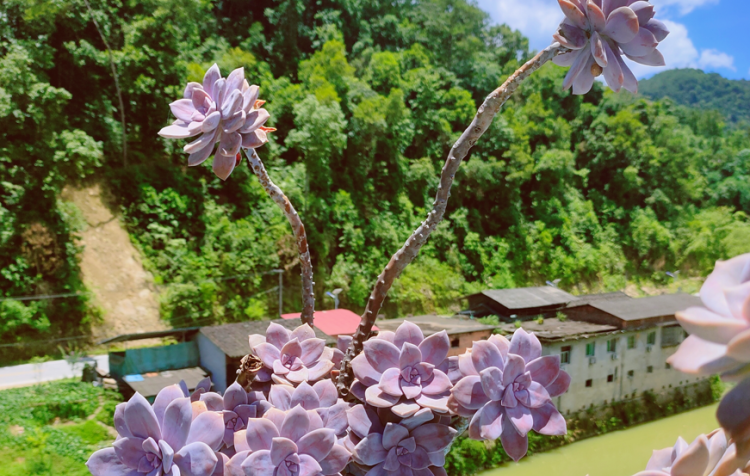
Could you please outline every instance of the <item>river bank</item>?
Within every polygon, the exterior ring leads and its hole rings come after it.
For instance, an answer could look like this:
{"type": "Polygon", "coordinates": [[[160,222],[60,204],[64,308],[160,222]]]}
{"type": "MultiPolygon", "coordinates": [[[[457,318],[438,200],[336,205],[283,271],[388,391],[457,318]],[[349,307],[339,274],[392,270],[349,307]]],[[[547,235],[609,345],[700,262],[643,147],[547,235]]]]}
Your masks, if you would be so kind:
{"type": "Polygon", "coordinates": [[[718,403],[707,406],[669,417],[580,441],[523,459],[518,463],[506,463],[495,469],[483,472],[480,476],[534,476],[548,474],[559,476],[630,476],[645,469],[646,464],[653,450],[673,446],[679,435],[689,442],[702,433],[707,433],[718,427],[715,414],[718,403]]]}

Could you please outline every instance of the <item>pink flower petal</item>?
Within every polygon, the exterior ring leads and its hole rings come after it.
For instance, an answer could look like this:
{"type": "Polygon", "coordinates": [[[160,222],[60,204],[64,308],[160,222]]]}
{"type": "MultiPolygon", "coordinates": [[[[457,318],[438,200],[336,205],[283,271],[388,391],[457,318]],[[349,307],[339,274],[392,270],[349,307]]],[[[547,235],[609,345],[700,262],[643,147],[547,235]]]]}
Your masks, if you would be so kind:
{"type": "Polygon", "coordinates": [[[677,319],[687,332],[704,340],[718,344],[727,344],[736,336],[746,330],[750,329],[750,325],[746,321],[723,316],[714,313],[702,307],[692,307],[676,314],[677,319]]]}
{"type": "Polygon", "coordinates": [[[594,31],[601,31],[605,28],[606,22],[606,18],[602,10],[599,6],[594,3],[589,1],[586,5],[587,12],[587,16],[592,26],[594,31]]]}
{"type": "Polygon", "coordinates": [[[619,8],[627,6],[630,1],[628,0],[602,0],[602,10],[605,16],[609,17],[612,12],[619,8]]]}
{"type": "Polygon", "coordinates": [[[602,33],[620,44],[632,41],[638,33],[639,27],[637,16],[629,7],[622,7],[616,9],[608,16],[606,26],[602,33]]]}
{"type": "Polygon", "coordinates": [[[630,42],[624,43],[620,43],[620,47],[625,54],[636,57],[643,56],[651,53],[658,45],[654,35],[647,29],[643,28],[639,28],[638,34],[630,42]]]}
{"type": "Polygon", "coordinates": [[[313,338],[302,341],[300,345],[302,349],[301,359],[306,366],[311,366],[319,360],[325,347],[325,343],[324,339],[313,338]]]}
{"type": "Polygon", "coordinates": [[[424,340],[424,336],[420,328],[415,324],[409,321],[405,321],[396,330],[393,344],[399,349],[402,349],[403,344],[407,342],[417,347],[424,340]]]}
{"type": "Polygon", "coordinates": [[[232,71],[227,78],[227,89],[231,91],[240,89],[245,78],[244,72],[244,68],[240,67],[232,71]]]}
{"type": "Polygon", "coordinates": [[[335,405],[338,398],[338,395],[336,387],[332,381],[327,379],[328,380],[323,380],[314,384],[313,388],[318,396],[321,407],[329,407],[335,405]]]}
{"type": "Polygon", "coordinates": [[[491,400],[485,393],[479,376],[467,376],[457,382],[452,391],[452,396],[464,407],[471,410],[477,410],[491,400]]]}
{"type": "MultiPolygon", "coordinates": [[[[620,66],[621,70],[623,74],[623,88],[632,93],[635,94],[638,92],[638,82],[635,76],[631,70],[626,64],[620,55],[615,55],[620,66]]],[[[654,51],[658,53],[658,49],[654,51]]]]}
{"type": "Polygon", "coordinates": [[[750,436],[750,399],[747,398],[750,393],[750,379],[745,379],[738,384],[726,394],[720,403],[717,412],[717,419],[726,432],[729,437],[742,446],[746,445],[747,440],[750,436]]]}
{"type": "Polygon", "coordinates": [[[393,344],[381,339],[370,339],[364,343],[363,352],[368,362],[374,370],[380,373],[384,372],[387,368],[399,367],[400,347],[397,347],[393,344]]]}
{"type": "Polygon", "coordinates": [[[155,440],[161,439],[161,431],[154,411],[149,403],[143,396],[136,392],[127,403],[124,409],[124,416],[129,431],[133,436],[145,439],[151,436],[155,440]]]}
{"type": "Polygon", "coordinates": [[[385,449],[388,450],[395,447],[400,441],[405,439],[409,437],[409,433],[408,429],[398,424],[388,423],[385,428],[382,439],[382,444],[385,449]]]}
{"type": "Polygon", "coordinates": [[[185,122],[191,122],[192,115],[196,112],[196,110],[191,99],[180,99],[170,104],[170,108],[174,116],[178,119],[185,122]]]}
{"type": "MultiPolygon", "coordinates": [[[[352,359],[351,366],[356,378],[365,385],[368,386],[376,385],[381,379],[382,373],[375,370],[364,354],[361,354],[352,359]]],[[[390,367],[398,370],[397,366],[390,367]]]]}
{"type": "Polygon", "coordinates": [[[479,419],[478,422],[480,439],[487,440],[495,440],[500,437],[503,429],[502,423],[507,417],[502,406],[499,402],[490,402],[479,410],[478,415],[479,419]]]}
{"type": "Polygon", "coordinates": [[[390,408],[398,402],[399,398],[388,394],[379,389],[377,386],[373,386],[366,389],[366,399],[368,403],[376,407],[383,408],[390,408]]]}
{"type": "Polygon", "coordinates": [[[572,93],[575,95],[582,95],[588,93],[592,88],[595,78],[592,69],[595,62],[593,57],[589,54],[588,54],[584,65],[580,72],[573,81],[572,86],[572,93]]]}
{"type": "Polygon", "coordinates": [[[650,19],[645,25],[641,22],[640,26],[647,29],[653,33],[656,39],[660,42],[664,40],[668,35],[669,31],[665,24],[661,21],[654,19],[650,19]]]}
{"type": "Polygon", "coordinates": [[[184,446],[188,439],[188,435],[191,425],[193,415],[191,403],[189,398],[184,397],[173,400],[165,410],[164,419],[162,427],[162,437],[174,450],[178,450],[184,446]]]}
{"type": "Polygon", "coordinates": [[[166,409],[172,401],[177,400],[175,399],[186,397],[179,385],[175,384],[166,387],[159,391],[154,401],[153,408],[155,414],[160,427],[163,428],[164,416],[166,409]]]}
{"type": "Polygon", "coordinates": [[[589,60],[591,60],[590,52],[585,47],[584,49],[573,52],[569,54],[575,55],[573,62],[563,81],[563,89],[566,90],[570,89],[578,76],[583,72],[589,60]]]}
{"type": "Polygon", "coordinates": [[[162,128],[158,133],[160,136],[171,139],[182,139],[191,137],[201,133],[200,123],[178,123],[162,128]]]}
{"type": "Polygon", "coordinates": [[[671,473],[675,475],[692,474],[699,468],[706,468],[709,460],[708,441],[705,435],[699,435],[684,453],[680,454],[674,461],[671,467],[671,473]]]}
{"type": "Polygon", "coordinates": [[[412,416],[399,422],[399,425],[404,427],[408,430],[412,430],[418,426],[428,422],[433,419],[434,415],[430,408],[422,408],[416,413],[412,416]]]}
{"type": "Polygon", "coordinates": [[[403,465],[413,469],[414,470],[419,470],[426,469],[430,464],[430,459],[427,452],[421,447],[417,447],[414,451],[398,457],[399,462],[403,465]]]}
{"type": "Polygon", "coordinates": [[[218,460],[214,451],[207,444],[200,442],[195,442],[189,444],[175,452],[173,462],[179,469],[181,474],[192,476],[211,476],[217,464],[218,460]]]}
{"type": "Polygon", "coordinates": [[[297,339],[301,342],[305,340],[316,338],[315,332],[312,327],[307,324],[304,324],[293,330],[290,336],[290,339],[297,339]]]}
{"type": "Polygon", "coordinates": [[[525,436],[533,428],[533,418],[529,409],[522,405],[518,405],[511,408],[505,408],[507,418],[508,418],[520,435],[525,436]]]}
{"type": "Polygon", "coordinates": [[[490,367],[485,369],[480,373],[481,387],[484,395],[491,400],[498,401],[502,399],[504,388],[502,385],[502,380],[503,372],[496,367],[490,367]]]}
{"type": "Polygon", "coordinates": [[[221,76],[219,68],[217,64],[213,64],[206,72],[203,79],[203,89],[207,92],[209,96],[213,96],[213,86],[215,83],[221,76]]]}
{"type": "Polygon", "coordinates": [[[594,32],[591,38],[591,53],[597,63],[602,67],[606,67],[608,62],[608,57],[604,47],[603,41],[597,32],[594,32]]]}
{"type": "Polygon", "coordinates": [[[271,461],[274,466],[278,466],[289,456],[298,452],[298,447],[294,442],[286,438],[278,437],[272,440],[271,448],[270,451],[271,461]]]}
{"type": "Polygon", "coordinates": [[[450,348],[450,342],[446,331],[444,330],[427,337],[418,346],[422,356],[422,361],[437,366],[441,364],[447,357],[448,352],[450,348]]]}
{"type": "Polygon", "coordinates": [[[642,26],[648,23],[648,21],[652,19],[654,15],[654,10],[653,6],[647,1],[642,0],[633,3],[629,6],[636,14],[638,18],[639,24],[642,26]]]}
{"type": "Polygon", "coordinates": [[[523,328],[520,328],[514,332],[510,344],[509,353],[519,355],[527,362],[529,362],[541,356],[542,346],[538,339],[535,335],[527,333],[523,328]]]}
{"type": "Polygon", "coordinates": [[[408,418],[416,414],[420,409],[420,405],[411,401],[405,401],[390,408],[391,412],[395,415],[400,418],[408,418]]]}
{"type": "Polygon", "coordinates": [[[512,384],[516,378],[525,372],[526,366],[524,360],[521,356],[511,353],[508,357],[503,374],[502,386],[506,387],[512,384]]]}
{"type": "Polygon", "coordinates": [[[552,60],[553,63],[559,66],[568,67],[572,66],[580,53],[580,49],[568,53],[562,54],[555,56],[552,60]]]}
{"type": "Polygon", "coordinates": [[[577,27],[563,22],[559,27],[558,31],[552,37],[561,44],[561,45],[573,50],[578,50],[585,47],[588,41],[584,31],[577,27]]]}
{"type": "Polygon", "coordinates": [[[686,373],[700,375],[710,375],[727,371],[739,366],[739,362],[731,358],[726,356],[726,346],[706,341],[694,335],[690,335],[681,344],[676,353],[670,356],[666,361],[679,370],[686,373]]]}
{"type": "Polygon", "coordinates": [[[116,440],[113,444],[114,451],[124,466],[131,469],[138,469],[140,460],[147,454],[143,451],[144,439],[141,438],[130,437],[116,440]]]}
{"type": "Polygon", "coordinates": [[[276,467],[272,462],[270,450],[261,450],[253,453],[248,456],[241,465],[245,475],[262,476],[274,476],[274,474],[276,467]]]}
{"type": "Polygon", "coordinates": [[[550,396],[551,397],[555,397],[560,395],[564,393],[568,390],[571,380],[570,375],[566,372],[561,370],[556,379],[549,385],[545,387],[550,396]]]}
{"type": "Polygon", "coordinates": [[[558,355],[548,355],[537,358],[526,365],[526,371],[528,371],[534,381],[538,382],[545,387],[552,383],[560,372],[560,359],[558,355]]]}
{"type": "Polygon", "coordinates": [[[564,418],[551,402],[549,402],[542,406],[531,410],[533,422],[532,429],[538,433],[546,435],[562,435],[566,434],[567,430],[566,420],[564,418]]]}
{"type": "Polygon", "coordinates": [[[262,450],[270,450],[273,439],[280,436],[276,425],[271,421],[265,418],[255,418],[248,421],[246,433],[247,444],[251,450],[255,451],[262,450]]]}
{"type": "Polygon", "coordinates": [[[423,393],[415,400],[418,405],[419,406],[433,410],[437,412],[446,413],[449,411],[448,406],[448,402],[449,396],[447,395],[440,396],[432,395],[427,395],[423,393]]]}
{"type": "Polygon", "coordinates": [[[313,410],[320,407],[320,401],[317,394],[311,385],[305,382],[303,382],[293,391],[290,406],[293,407],[300,405],[306,410],[313,410]]]}
{"type": "Polygon", "coordinates": [[[750,329],[746,329],[746,330],[734,337],[728,344],[726,354],[728,357],[741,362],[750,362],[750,329]]]}
{"type": "Polygon", "coordinates": [[[280,436],[296,442],[304,435],[308,432],[310,424],[310,419],[307,412],[300,406],[296,406],[291,410],[287,412],[280,429],[280,436]]]}
{"type": "Polygon", "coordinates": [[[286,411],[292,408],[292,393],[295,388],[287,385],[272,385],[269,392],[268,400],[272,405],[282,411],[286,411]]]}
{"type": "Polygon", "coordinates": [[[733,287],[750,280],[750,254],[744,254],[725,261],[717,261],[714,271],[709,275],[701,288],[700,293],[701,298],[706,306],[711,310],[719,315],[730,316],[731,312],[724,293],[726,289],[733,287]]]}
{"type": "Polygon", "coordinates": [[[433,377],[427,384],[422,386],[421,393],[429,395],[436,395],[443,394],[451,389],[452,385],[450,380],[447,375],[440,370],[434,369],[433,372],[433,377]]]}
{"type": "Polygon", "coordinates": [[[307,369],[307,374],[306,381],[314,382],[326,376],[334,368],[334,363],[330,360],[321,360],[313,366],[307,369]]]}
{"type": "Polygon", "coordinates": [[[588,29],[588,21],[583,11],[575,4],[569,0],[558,0],[559,5],[566,17],[572,24],[581,29],[584,30],[588,29]]]}
{"type": "Polygon", "coordinates": [[[528,438],[518,433],[513,425],[508,418],[504,418],[502,422],[503,428],[501,436],[501,442],[504,450],[514,461],[518,461],[528,452],[528,438]]]}
{"type": "Polygon", "coordinates": [[[404,396],[404,393],[401,388],[401,376],[399,368],[390,368],[385,371],[382,376],[378,385],[379,389],[383,392],[396,397],[404,396]]]}
{"type": "Polygon", "coordinates": [[[235,382],[225,391],[223,401],[224,405],[224,409],[231,410],[240,405],[248,404],[247,393],[237,382],[235,382]]]}
{"type": "Polygon", "coordinates": [[[471,354],[472,363],[477,372],[480,372],[488,368],[493,367],[503,370],[504,366],[503,358],[498,348],[493,344],[487,341],[477,341],[473,343],[471,354]]]}
{"type": "Polygon", "coordinates": [[[384,461],[387,455],[387,451],[383,446],[382,439],[382,435],[378,433],[371,433],[361,440],[354,449],[352,456],[359,462],[368,466],[376,465],[384,461]]]}
{"type": "Polygon", "coordinates": [[[417,346],[409,342],[404,342],[402,346],[399,361],[399,368],[403,370],[408,367],[413,367],[422,362],[422,356],[421,352],[417,346]]]}
{"type": "Polygon", "coordinates": [[[221,446],[224,434],[224,424],[222,415],[214,412],[203,412],[193,420],[188,433],[186,444],[189,445],[196,442],[201,442],[209,446],[212,450],[217,451],[221,446]]]}
{"type": "Polygon", "coordinates": [[[653,450],[652,455],[647,464],[646,470],[650,470],[659,471],[661,475],[663,469],[671,466],[672,460],[673,448],[670,447],[659,450],[653,450]]]}
{"type": "Polygon", "coordinates": [[[274,362],[279,360],[281,355],[279,349],[273,345],[269,343],[261,343],[253,349],[254,353],[258,356],[266,367],[273,368],[274,362]]]}
{"type": "Polygon", "coordinates": [[[411,436],[415,438],[416,443],[428,452],[440,451],[447,447],[455,438],[457,431],[449,426],[443,425],[436,423],[430,423],[418,427],[411,431],[411,436]]]}
{"type": "Polygon", "coordinates": [[[351,457],[350,453],[342,445],[335,444],[331,450],[325,458],[319,461],[321,472],[325,475],[334,475],[342,471],[350,461],[351,457]]]}

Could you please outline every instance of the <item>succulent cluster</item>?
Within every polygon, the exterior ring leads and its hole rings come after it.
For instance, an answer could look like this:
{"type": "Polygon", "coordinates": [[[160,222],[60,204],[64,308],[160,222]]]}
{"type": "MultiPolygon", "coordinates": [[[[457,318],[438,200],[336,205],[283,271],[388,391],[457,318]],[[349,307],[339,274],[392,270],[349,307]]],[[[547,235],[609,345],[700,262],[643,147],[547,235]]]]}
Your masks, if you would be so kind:
{"type": "Polygon", "coordinates": [[[585,94],[590,90],[596,77],[602,74],[611,89],[618,92],[622,87],[633,93],[637,92],[637,79],[623,60],[622,55],[638,63],[653,66],[661,66],[665,65],[663,56],[656,48],[669,32],[665,24],[654,18],[654,8],[648,1],[638,0],[558,0],[566,18],[553,36],[556,41],[572,51],[558,56],[552,60],[560,66],[571,66],[563,84],[564,89],[573,88],[573,94],[585,94]]]}
{"type": "Polygon", "coordinates": [[[222,77],[218,67],[215,63],[206,73],[202,83],[190,82],[184,90],[184,97],[170,104],[171,111],[177,119],[170,125],[161,129],[159,133],[162,137],[173,139],[183,139],[201,135],[197,139],[186,145],[183,150],[189,154],[188,165],[193,166],[201,164],[213,153],[215,144],[219,143],[213,162],[213,171],[221,180],[226,180],[238,163],[240,148],[257,148],[267,142],[267,132],[274,130],[263,126],[270,116],[262,106],[264,101],[259,100],[259,85],[249,85],[244,76],[244,68],[238,68],[231,72],[227,78],[222,77]]]}
{"type": "Polygon", "coordinates": [[[744,465],[738,466],[736,456],[736,450],[733,444],[729,444],[726,436],[722,430],[718,429],[707,435],[700,435],[690,444],[680,437],[673,447],[655,450],[648,462],[645,471],[639,472],[634,476],[747,476],[748,470],[744,465]]]}
{"type": "Polygon", "coordinates": [[[325,346],[325,340],[316,337],[314,330],[306,323],[292,331],[276,323],[271,323],[265,336],[257,334],[249,336],[251,352],[262,360],[263,367],[254,379],[259,382],[270,382],[295,386],[302,382],[315,382],[329,375],[334,366],[334,350],[325,346]]]}

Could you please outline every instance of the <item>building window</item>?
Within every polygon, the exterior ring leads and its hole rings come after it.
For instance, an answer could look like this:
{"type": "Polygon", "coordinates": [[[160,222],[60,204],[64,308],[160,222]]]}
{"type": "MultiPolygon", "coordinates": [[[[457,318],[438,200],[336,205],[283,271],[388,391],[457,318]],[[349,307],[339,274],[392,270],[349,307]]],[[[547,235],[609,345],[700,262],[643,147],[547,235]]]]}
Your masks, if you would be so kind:
{"type": "Polygon", "coordinates": [[[665,364],[665,369],[669,370],[670,368],[671,370],[671,365],[668,363],[665,364]]]}
{"type": "Polygon", "coordinates": [[[656,333],[657,332],[653,331],[647,334],[647,344],[650,345],[655,345],[656,343],[656,333]]]}
{"type": "Polygon", "coordinates": [[[595,354],[595,343],[593,342],[591,342],[586,344],[586,356],[594,356],[595,354]]]}
{"type": "Polygon", "coordinates": [[[561,348],[560,363],[563,364],[570,364],[571,346],[563,346],[561,348]]]}
{"type": "Polygon", "coordinates": [[[585,386],[588,387],[592,387],[593,382],[592,379],[587,379],[585,383],[585,386]]]}
{"type": "Polygon", "coordinates": [[[653,366],[648,366],[647,369],[647,373],[653,373],[653,366]]]}
{"type": "Polygon", "coordinates": [[[614,376],[613,374],[609,374],[607,377],[607,382],[613,382],[614,380],[614,376]]]}
{"type": "Polygon", "coordinates": [[[450,343],[452,348],[456,348],[459,347],[460,343],[460,339],[457,337],[454,338],[450,340],[452,341],[450,343]]]}
{"type": "Polygon", "coordinates": [[[630,370],[627,372],[627,376],[630,378],[633,378],[634,376],[634,370],[630,370]]]}
{"type": "Polygon", "coordinates": [[[612,339],[607,341],[607,352],[616,352],[616,349],[617,339],[612,339]]]}
{"type": "Polygon", "coordinates": [[[662,341],[661,343],[662,347],[675,346],[681,343],[683,339],[684,333],[683,329],[679,326],[673,326],[669,327],[664,327],[662,330],[662,341]]]}
{"type": "Polygon", "coordinates": [[[634,349],[636,346],[636,336],[634,335],[630,335],[632,336],[628,336],[627,341],[627,348],[630,349],[634,349]]]}

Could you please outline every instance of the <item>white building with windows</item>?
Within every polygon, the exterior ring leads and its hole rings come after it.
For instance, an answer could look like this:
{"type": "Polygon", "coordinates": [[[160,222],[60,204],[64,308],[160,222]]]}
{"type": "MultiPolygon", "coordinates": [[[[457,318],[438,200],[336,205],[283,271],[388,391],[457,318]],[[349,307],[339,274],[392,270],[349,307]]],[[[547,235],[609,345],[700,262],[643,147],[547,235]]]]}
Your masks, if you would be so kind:
{"type": "MultiPolygon", "coordinates": [[[[572,376],[569,391],[556,398],[556,406],[564,413],[577,411],[637,396],[646,391],[664,393],[673,388],[704,380],[681,373],[668,365],[665,360],[675,351],[686,335],[674,318],[675,312],[700,303],[700,298],[684,294],[667,295],[632,299],[621,292],[601,295],[581,296],[562,311],[568,317],[563,321],[553,318],[545,318],[541,324],[535,320],[523,322],[524,329],[537,335],[543,345],[543,354],[560,354],[562,368],[572,376]]],[[[501,329],[509,335],[516,329],[514,324],[502,324],[501,329]]]]}

